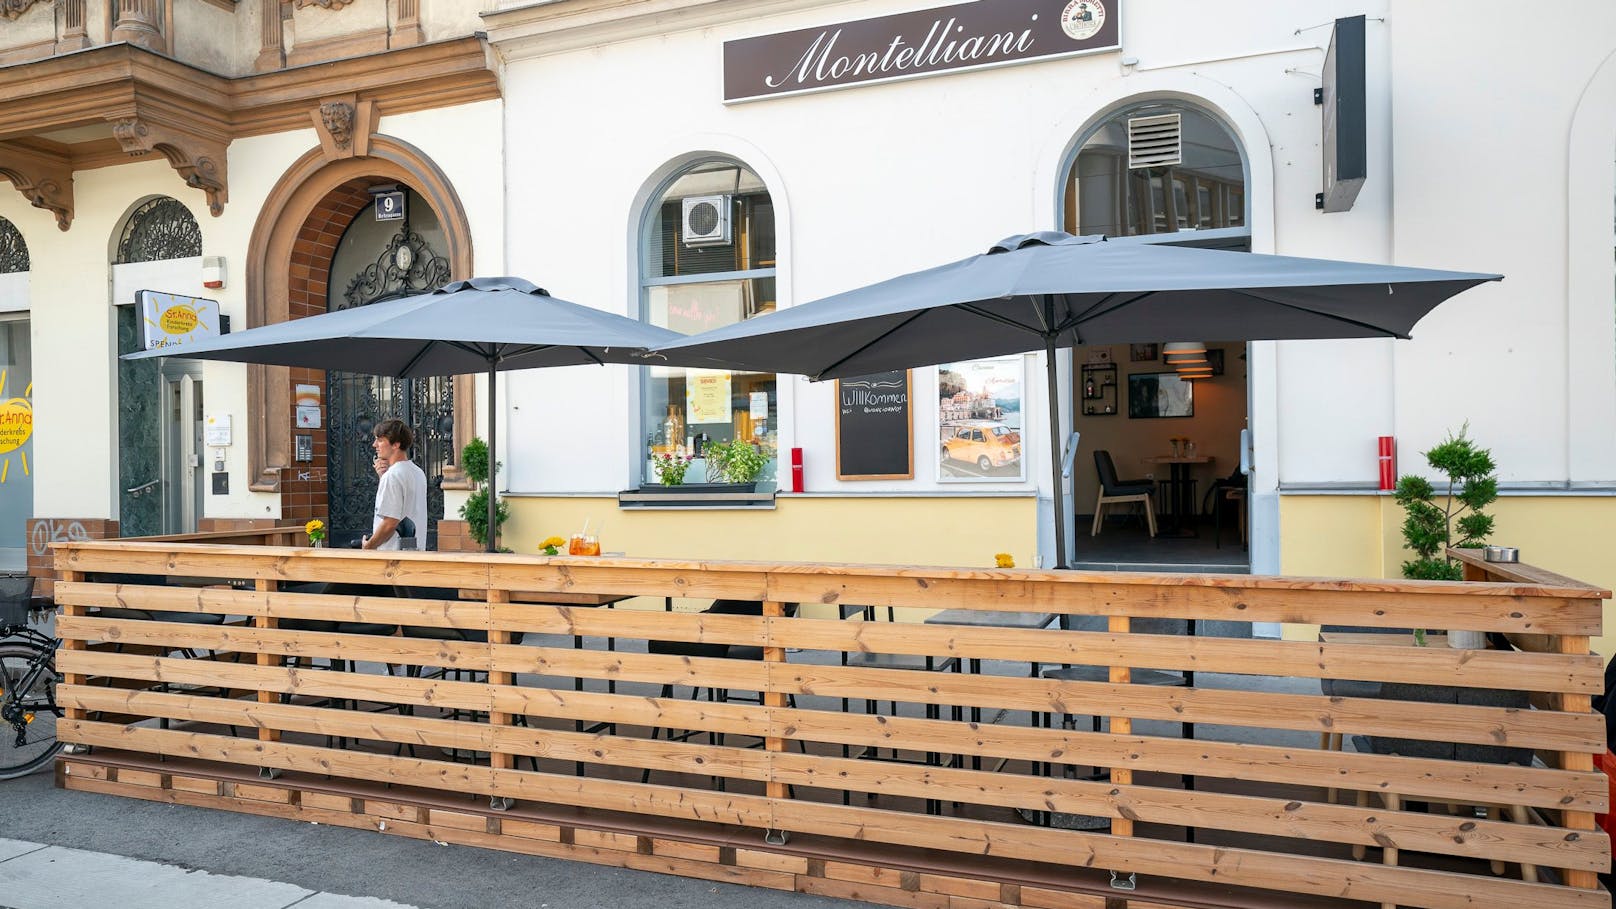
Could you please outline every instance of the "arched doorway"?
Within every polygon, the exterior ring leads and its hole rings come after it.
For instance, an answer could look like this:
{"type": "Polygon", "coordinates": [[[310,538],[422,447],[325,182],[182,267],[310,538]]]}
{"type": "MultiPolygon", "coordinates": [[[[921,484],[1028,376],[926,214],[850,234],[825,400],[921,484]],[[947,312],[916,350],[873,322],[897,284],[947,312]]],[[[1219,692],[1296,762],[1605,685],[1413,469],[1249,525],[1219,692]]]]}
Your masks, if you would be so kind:
{"type": "MultiPolygon", "coordinates": [[[[1248,497],[1240,468],[1250,414],[1247,345],[1241,341],[1173,336],[1171,326],[1162,326],[1163,336],[1153,343],[1078,347],[1073,352],[1070,423],[1080,441],[1073,473],[1073,510],[1077,526],[1091,531],[1077,536],[1073,566],[1088,569],[1148,570],[1171,565],[1237,572],[1250,568],[1243,531],[1248,497]],[[1102,460],[1121,474],[1147,481],[1155,488],[1151,506],[1164,521],[1161,535],[1149,533],[1142,502],[1137,524],[1100,517],[1102,460]],[[1198,352],[1194,367],[1163,351],[1171,342],[1193,342],[1198,352]]],[[[1074,233],[1241,251],[1251,249],[1249,167],[1243,145],[1226,122],[1193,102],[1154,98],[1125,102],[1092,121],[1074,140],[1064,168],[1060,212],[1062,227],[1074,233]]]]}
{"type": "MultiPolygon", "coordinates": [[[[202,426],[203,388],[200,363],[177,359],[118,361],[118,465],[119,533],[126,537],[195,531],[200,513],[200,471],[181,462],[180,450],[195,447],[202,426]]],[[[120,355],[143,349],[139,307],[135,300],[134,289],[165,290],[193,287],[203,245],[200,227],[191,211],[176,199],[160,195],[138,204],[125,219],[113,247],[113,302],[116,314],[118,351],[120,355]]]]}
{"type": "MultiPolygon", "coordinates": [[[[466,212],[446,175],[417,148],[391,137],[376,135],[369,140],[369,155],[330,159],[322,149],[311,150],[288,169],[266,200],[251,239],[246,267],[246,306],[249,327],[375,302],[388,295],[424,290],[472,274],[471,232],[466,212]],[[371,189],[390,184],[407,193],[408,231],[398,222],[376,229],[371,189]],[[400,248],[409,248],[407,265],[398,262],[400,248]]],[[[349,382],[336,372],[248,366],[248,442],[253,491],[279,494],[283,523],[333,518],[332,461],[355,481],[341,495],[361,503],[365,517],[359,527],[332,534],[336,546],[369,528],[375,480],[343,465],[360,465],[369,473],[370,432],[376,420],[397,416],[428,430],[421,452],[423,470],[450,483],[458,480],[453,457],[473,433],[473,382],[469,376],[408,386],[366,378],[349,382]],[[319,403],[320,427],[298,426],[299,386],[309,386],[304,403],[319,403]]],[[[434,480],[433,515],[441,515],[441,482],[434,480]]]]}
{"type": "Polygon", "coordinates": [[[33,407],[32,348],[30,334],[30,292],[28,278],[31,265],[27,245],[19,230],[8,220],[0,217],[0,569],[11,571],[25,568],[28,550],[25,539],[28,521],[33,517],[33,407]]]}
{"type": "MultiPolygon", "coordinates": [[[[373,427],[385,419],[401,419],[416,435],[414,458],[428,478],[428,510],[427,547],[436,549],[437,523],[443,516],[443,481],[445,469],[454,463],[454,385],[449,378],[398,379],[332,370],[326,372],[328,426],[326,484],[329,532],[333,545],[346,546],[370,532],[378,479],[372,468],[373,427]]],[[[443,252],[446,242],[436,215],[418,194],[406,188],[402,219],[378,221],[368,209],[358,213],[345,229],[329,268],[327,310],[339,311],[430,291],[450,281],[451,267],[443,252]]],[[[391,183],[370,189],[395,189],[391,183]]]]}

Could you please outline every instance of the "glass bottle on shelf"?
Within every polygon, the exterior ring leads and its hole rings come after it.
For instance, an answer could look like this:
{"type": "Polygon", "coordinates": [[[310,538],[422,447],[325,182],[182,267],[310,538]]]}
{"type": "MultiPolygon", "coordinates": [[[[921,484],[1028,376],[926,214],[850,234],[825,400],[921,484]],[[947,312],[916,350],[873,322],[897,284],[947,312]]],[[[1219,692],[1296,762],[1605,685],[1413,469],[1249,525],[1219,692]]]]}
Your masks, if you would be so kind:
{"type": "Polygon", "coordinates": [[[684,439],[684,426],[682,418],[678,411],[677,405],[669,403],[667,418],[663,425],[664,438],[670,449],[677,446],[679,440],[684,439]]]}
{"type": "Polygon", "coordinates": [[[1091,399],[1097,397],[1096,390],[1096,386],[1092,374],[1086,377],[1085,390],[1085,397],[1091,399]]]}

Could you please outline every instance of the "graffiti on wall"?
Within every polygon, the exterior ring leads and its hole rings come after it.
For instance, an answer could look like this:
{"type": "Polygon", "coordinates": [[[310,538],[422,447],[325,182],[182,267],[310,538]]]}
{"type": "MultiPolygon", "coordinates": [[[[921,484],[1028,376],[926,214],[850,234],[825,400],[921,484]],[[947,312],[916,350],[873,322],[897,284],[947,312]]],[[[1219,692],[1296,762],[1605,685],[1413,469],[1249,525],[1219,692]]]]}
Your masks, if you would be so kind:
{"type": "Polygon", "coordinates": [[[48,552],[50,544],[61,542],[80,542],[92,539],[80,520],[60,520],[47,518],[34,521],[29,533],[30,550],[34,555],[43,556],[48,552]]]}

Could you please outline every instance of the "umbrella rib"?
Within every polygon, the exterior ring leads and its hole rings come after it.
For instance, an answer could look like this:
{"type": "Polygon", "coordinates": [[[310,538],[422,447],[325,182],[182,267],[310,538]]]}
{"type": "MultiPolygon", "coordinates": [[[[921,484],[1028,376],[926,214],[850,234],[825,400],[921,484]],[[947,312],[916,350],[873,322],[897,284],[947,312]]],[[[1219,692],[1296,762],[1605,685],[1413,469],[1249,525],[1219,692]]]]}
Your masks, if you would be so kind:
{"type": "Polygon", "coordinates": [[[1361,320],[1311,309],[1303,306],[1271,298],[1247,289],[1235,289],[1234,292],[1247,297],[1274,305],[1337,321],[1378,332],[1388,337],[1409,340],[1409,335],[1361,320]]]}
{"type": "Polygon", "coordinates": [[[842,358],[838,359],[824,367],[812,378],[817,379],[830,370],[838,368],[849,360],[890,336],[925,314],[926,310],[920,310],[910,315],[899,323],[886,331],[881,333],[842,358]]]}
{"type": "Polygon", "coordinates": [[[1106,305],[1109,301],[1118,295],[1114,293],[1107,295],[1104,299],[1080,313],[1075,313],[1060,326],[1056,333],[1065,331],[1091,319],[1098,318],[1120,309],[1131,305],[1151,295],[1157,291],[1145,291],[1128,298],[1114,305],[1106,305]]]}
{"type": "Polygon", "coordinates": [[[401,378],[407,376],[414,368],[438,342],[435,338],[422,347],[417,353],[403,368],[398,374],[401,378]]]}
{"type": "Polygon", "coordinates": [[[1043,335],[1043,331],[1037,328],[1020,323],[1013,319],[991,311],[981,308],[977,304],[972,303],[968,304],[957,304],[957,308],[989,320],[998,322],[1028,333],[1043,335]]]}

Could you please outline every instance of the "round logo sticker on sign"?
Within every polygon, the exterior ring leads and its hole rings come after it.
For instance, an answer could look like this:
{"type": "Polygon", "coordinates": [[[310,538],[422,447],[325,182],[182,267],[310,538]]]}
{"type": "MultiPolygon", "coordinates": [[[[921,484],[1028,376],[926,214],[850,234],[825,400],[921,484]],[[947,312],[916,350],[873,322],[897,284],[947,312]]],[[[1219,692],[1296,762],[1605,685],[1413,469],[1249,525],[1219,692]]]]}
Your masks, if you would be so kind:
{"type": "Polygon", "coordinates": [[[1061,25],[1064,32],[1074,40],[1085,40],[1094,36],[1104,25],[1106,14],[1104,5],[1098,0],[1071,0],[1061,14],[1061,25]]]}
{"type": "Polygon", "coordinates": [[[194,308],[185,304],[176,304],[168,308],[160,318],[160,328],[169,335],[185,335],[195,330],[198,324],[198,314],[194,308]]]}

